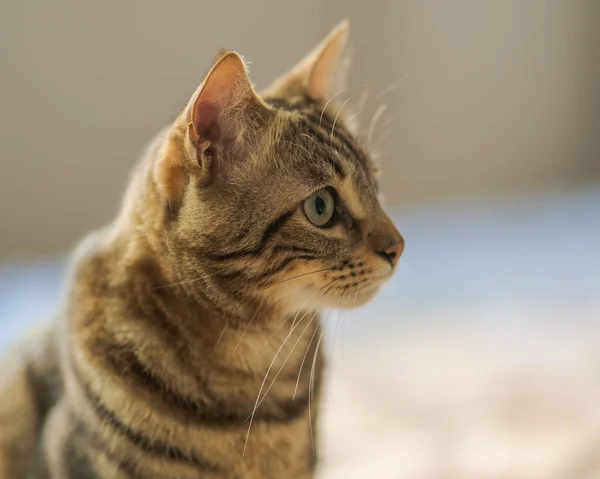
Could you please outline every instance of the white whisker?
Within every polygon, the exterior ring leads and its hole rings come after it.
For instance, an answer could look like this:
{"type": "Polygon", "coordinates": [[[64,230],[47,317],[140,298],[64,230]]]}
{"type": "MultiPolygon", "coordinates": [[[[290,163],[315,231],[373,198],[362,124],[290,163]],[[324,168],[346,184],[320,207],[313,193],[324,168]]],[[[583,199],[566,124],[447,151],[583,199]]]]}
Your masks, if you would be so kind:
{"type": "Polygon", "coordinates": [[[301,149],[307,153],[307,154],[312,155],[312,153],[308,150],[300,145],[297,144],[293,142],[285,140],[279,140],[279,143],[285,143],[301,149]]]}
{"type": "Polygon", "coordinates": [[[349,117],[348,116],[347,122],[350,123],[356,116],[360,115],[360,111],[358,111],[354,113],[349,117]]]}
{"type": "Polygon", "coordinates": [[[363,110],[366,103],[370,94],[370,90],[365,84],[359,98],[357,107],[359,110],[363,110]]]}
{"type": "Polygon", "coordinates": [[[342,89],[331,97],[325,104],[322,110],[319,121],[319,127],[321,127],[321,124],[324,113],[328,106],[331,102],[333,100],[339,95],[345,91],[347,90],[343,89],[342,89]]]}
{"type": "Polygon", "coordinates": [[[303,367],[307,357],[309,351],[315,336],[319,329],[320,328],[315,328],[315,330],[312,335],[304,355],[300,365],[299,371],[294,391],[293,396],[293,400],[295,400],[300,380],[303,367]]]}
{"type": "Polygon", "coordinates": [[[350,99],[351,98],[347,98],[339,109],[335,117],[332,127],[330,135],[330,140],[332,140],[335,127],[336,123],[341,112],[350,99]]]}
{"type": "Polygon", "coordinates": [[[279,347],[274,356],[268,368],[258,393],[257,397],[250,419],[250,421],[246,437],[242,455],[244,455],[246,450],[247,445],[254,417],[265,385],[271,370],[281,351],[286,343],[300,323],[300,322],[290,329],[290,331],[279,347]]]}
{"type": "Polygon", "coordinates": [[[372,145],[373,137],[376,125],[378,121],[386,110],[388,105],[380,105],[375,112],[369,128],[367,139],[367,149],[371,149],[372,145]]]}
{"type": "Polygon", "coordinates": [[[313,137],[305,133],[301,133],[300,136],[304,136],[310,139],[311,140],[320,148],[321,146],[313,137]]]}
{"type": "Polygon", "coordinates": [[[226,330],[228,329],[229,323],[227,322],[223,328],[217,339],[213,348],[213,351],[217,351],[216,350],[226,330]]]}
{"type": "Polygon", "coordinates": [[[235,348],[234,349],[234,354],[236,353],[244,338],[248,330],[254,321],[258,314],[265,300],[265,297],[263,297],[259,305],[254,314],[248,323],[247,323],[245,328],[241,335],[235,348]]]}
{"type": "Polygon", "coordinates": [[[394,82],[374,97],[376,99],[378,99],[384,96],[398,87],[399,83],[396,81],[394,82]]]}
{"type": "Polygon", "coordinates": [[[310,432],[313,449],[313,454],[315,454],[314,432],[313,431],[312,420],[311,403],[314,393],[314,389],[315,369],[320,346],[324,335],[323,331],[321,331],[315,350],[312,363],[309,384],[308,406],[309,424],[310,432]]]}
{"type": "MultiPolygon", "coordinates": [[[[299,307],[297,312],[292,322],[292,328],[294,328],[295,322],[298,316],[298,315],[304,306],[316,293],[317,292],[315,292],[305,300],[303,304],[299,307]]],[[[289,322],[290,317],[288,316],[280,325],[271,335],[268,340],[267,345],[271,340],[281,329],[287,322],[289,322]]],[[[304,317],[308,312],[308,311],[302,316],[301,321],[304,317]]],[[[300,288],[296,288],[291,292],[295,292],[295,291],[300,288]]],[[[276,298],[276,301],[282,297],[284,296],[280,296],[279,298],[276,298]]]]}
{"type": "Polygon", "coordinates": [[[280,295],[274,299],[274,303],[280,300],[284,297],[296,292],[304,288],[312,286],[315,282],[314,281],[309,283],[301,285],[297,285],[297,286],[291,289],[285,291],[280,295]]]}
{"type": "Polygon", "coordinates": [[[288,316],[287,315],[284,321],[283,321],[265,342],[264,344],[267,345],[273,338],[281,329],[285,324],[289,322],[290,317],[288,316]]]}
{"type": "MultiPolygon", "coordinates": [[[[287,362],[293,353],[295,349],[314,320],[317,314],[314,314],[292,347],[292,348],[286,357],[283,362],[272,381],[257,405],[253,413],[258,409],[264,400],[285,366],[287,362]]],[[[299,324],[305,316],[297,323],[299,324]]]]}
{"type": "Polygon", "coordinates": [[[322,272],[328,271],[332,269],[330,266],[329,268],[325,268],[313,271],[307,273],[303,273],[280,281],[278,281],[270,285],[265,288],[266,289],[273,287],[282,283],[296,279],[302,277],[322,272]]]}
{"type": "MultiPolygon", "coordinates": [[[[337,336],[338,331],[340,323],[340,311],[335,311],[338,313],[337,316],[336,325],[334,331],[331,348],[331,352],[329,356],[329,370],[331,371],[333,368],[332,364],[333,362],[333,358],[337,336]]],[[[333,389],[333,375],[329,375],[330,377],[330,386],[329,388],[330,398],[332,397],[333,389]]]]}

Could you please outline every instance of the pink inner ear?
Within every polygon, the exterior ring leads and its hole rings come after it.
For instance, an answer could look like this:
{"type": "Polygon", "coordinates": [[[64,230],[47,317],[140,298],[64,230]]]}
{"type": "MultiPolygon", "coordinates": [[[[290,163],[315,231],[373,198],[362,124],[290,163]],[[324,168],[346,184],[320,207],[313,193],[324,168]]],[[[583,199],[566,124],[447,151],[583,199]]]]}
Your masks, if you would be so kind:
{"type": "Polygon", "coordinates": [[[218,122],[219,116],[218,108],[210,102],[198,102],[194,108],[193,120],[194,128],[200,142],[208,141],[214,144],[218,142],[221,138],[221,129],[218,122]]]}

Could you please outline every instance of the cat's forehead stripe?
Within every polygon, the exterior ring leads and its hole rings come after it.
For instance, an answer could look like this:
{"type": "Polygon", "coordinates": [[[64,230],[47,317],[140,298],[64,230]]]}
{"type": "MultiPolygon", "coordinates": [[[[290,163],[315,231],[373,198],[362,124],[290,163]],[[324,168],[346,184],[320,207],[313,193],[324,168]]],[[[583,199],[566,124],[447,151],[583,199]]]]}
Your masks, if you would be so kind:
{"type": "MultiPolygon", "coordinates": [[[[302,126],[306,132],[310,137],[319,141],[322,145],[331,140],[324,136],[323,132],[316,129],[309,123],[305,121],[302,121],[302,126]]],[[[344,167],[340,164],[336,158],[331,155],[325,155],[324,159],[329,162],[340,178],[346,177],[346,172],[344,167]]]]}
{"type": "Polygon", "coordinates": [[[338,122],[334,125],[333,121],[325,114],[324,115],[320,108],[312,99],[304,98],[293,103],[286,100],[277,98],[278,99],[268,99],[267,102],[274,107],[283,109],[287,111],[292,111],[300,115],[299,121],[304,129],[309,130],[311,136],[318,140],[323,145],[329,145],[335,149],[346,154],[349,159],[354,159],[353,163],[357,163],[363,167],[367,167],[368,159],[352,139],[352,135],[338,122]]]}
{"type": "Polygon", "coordinates": [[[317,119],[307,115],[300,118],[301,126],[306,129],[324,145],[328,145],[332,147],[337,151],[342,151],[350,157],[354,158],[358,163],[362,163],[360,156],[356,150],[348,140],[342,139],[340,137],[339,130],[335,129],[326,122],[323,122],[323,127],[319,127],[317,123],[317,119]],[[329,128],[325,127],[326,124],[329,128]]]}
{"type": "Polygon", "coordinates": [[[366,163],[366,158],[358,150],[351,138],[350,134],[346,132],[342,125],[338,123],[334,124],[326,115],[318,116],[316,115],[313,110],[298,110],[305,122],[310,124],[324,132],[328,141],[333,144],[333,138],[346,149],[359,163],[364,164],[366,163]]]}

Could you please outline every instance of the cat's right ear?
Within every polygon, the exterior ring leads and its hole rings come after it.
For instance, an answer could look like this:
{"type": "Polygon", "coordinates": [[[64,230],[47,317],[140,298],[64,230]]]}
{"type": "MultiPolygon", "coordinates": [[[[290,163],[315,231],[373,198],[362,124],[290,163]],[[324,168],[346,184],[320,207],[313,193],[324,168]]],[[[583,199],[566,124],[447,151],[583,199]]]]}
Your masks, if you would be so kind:
{"type": "MultiPolygon", "coordinates": [[[[349,64],[349,57],[346,51],[349,34],[349,21],[345,20],[339,23],[322,42],[302,60],[286,74],[279,78],[265,90],[264,95],[269,96],[288,98],[301,95],[309,96],[314,100],[324,106],[328,106],[334,98],[346,88],[347,72],[349,64]]],[[[336,112],[338,108],[333,108],[336,112]]]]}
{"type": "Polygon", "coordinates": [[[192,174],[199,178],[204,185],[219,181],[227,177],[234,165],[235,161],[241,159],[246,144],[260,125],[261,121],[266,119],[271,111],[257,94],[249,77],[246,66],[241,56],[235,52],[222,50],[214,65],[196,91],[176,124],[179,132],[183,131],[183,141],[174,153],[178,158],[167,159],[162,176],[164,186],[170,196],[175,196],[187,183],[186,175],[192,174]]]}

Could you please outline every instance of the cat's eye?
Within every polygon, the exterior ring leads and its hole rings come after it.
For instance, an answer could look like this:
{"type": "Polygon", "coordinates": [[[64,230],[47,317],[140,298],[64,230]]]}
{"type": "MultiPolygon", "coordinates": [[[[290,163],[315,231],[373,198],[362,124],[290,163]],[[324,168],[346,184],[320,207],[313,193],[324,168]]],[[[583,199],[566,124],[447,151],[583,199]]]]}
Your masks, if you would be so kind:
{"type": "Polygon", "coordinates": [[[324,227],[330,222],[333,217],[335,210],[335,203],[334,198],[330,191],[326,189],[313,194],[312,196],[305,200],[303,206],[304,212],[308,220],[317,227],[324,227]]]}

